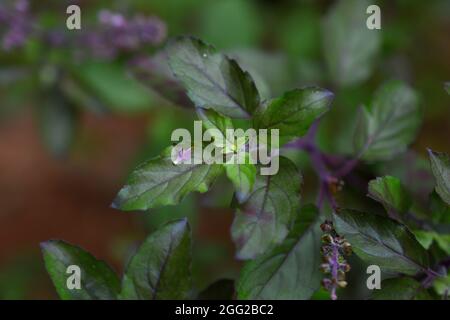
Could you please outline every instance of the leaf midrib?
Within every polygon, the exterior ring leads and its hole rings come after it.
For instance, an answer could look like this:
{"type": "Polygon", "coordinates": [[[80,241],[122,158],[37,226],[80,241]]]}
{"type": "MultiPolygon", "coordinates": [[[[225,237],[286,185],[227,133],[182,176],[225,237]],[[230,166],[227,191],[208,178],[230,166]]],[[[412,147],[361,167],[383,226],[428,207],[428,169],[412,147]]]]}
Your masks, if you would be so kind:
{"type": "MultiPolygon", "coordinates": [[[[268,128],[272,128],[277,125],[279,124],[283,124],[287,119],[300,112],[310,107],[311,105],[316,103],[320,101],[321,100],[326,99],[322,97],[323,98],[318,98],[318,99],[311,102],[298,109],[297,109],[281,119],[277,121],[273,122],[266,126],[268,128]]],[[[266,107],[269,108],[270,108],[270,106],[266,107]]]]}
{"type": "MultiPolygon", "coordinates": [[[[222,87],[212,79],[208,73],[204,69],[193,63],[182,59],[179,60],[181,61],[187,65],[191,66],[194,68],[204,76],[213,86],[213,87],[217,89],[228,98],[248,117],[250,116],[246,109],[236,100],[236,98],[231,95],[227,92],[225,88],[222,87]]],[[[199,82],[197,80],[191,77],[191,79],[197,82],[199,82]]],[[[184,72],[183,72],[185,76],[189,76],[184,72]]],[[[223,59],[227,59],[226,57],[223,59]]]]}
{"type": "Polygon", "coordinates": [[[426,269],[425,267],[421,265],[417,262],[406,256],[401,254],[401,253],[396,250],[383,242],[384,241],[379,241],[366,233],[358,232],[358,230],[352,226],[347,222],[345,220],[341,219],[343,221],[358,234],[359,234],[376,243],[380,244],[389,251],[393,252],[395,254],[394,255],[398,256],[402,259],[414,265],[420,269],[425,271],[426,269]]]}
{"type": "MultiPolygon", "coordinates": [[[[155,188],[167,183],[185,174],[193,171],[199,167],[203,165],[204,164],[197,164],[199,165],[194,165],[188,170],[183,171],[178,173],[171,177],[167,179],[157,183],[153,185],[141,192],[131,197],[130,197],[126,200],[127,202],[134,199],[141,197],[144,194],[155,188]]],[[[209,173],[209,169],[208,167],[208,171],[209,173]]]]}
{"type": "Polygon", "coordinates": [[[304,237],[310,232],[312,227],[316,224],[316,220],[314,220],[304,231],[298,238],[292,246],[285,255],[277,268],[271,273],[270,277],[261,288],[258,292],[258,296],[260,295],[262,291],[266,288],[267,285],[273,278],[278,271],[284,264],[291,255],[294,250],[304,237]]]}
{"type": "MultiPolygon", "coordinates": [[[[166,267],[172,252],[173,240],[173,235],[171,231],[170,236],[169,247],[166,255],[159,271],[157,281],[154,287],[152,296],[152,300],[156,300],[157,294],[158,296],[158,291],[161,281],[162,275],[166,267]]],[[[147,278],[149,277],[148,273],[149,269],[147,269],[147,278]]],[[[152,258],[150,255],[148,259],[152,258]]]]}

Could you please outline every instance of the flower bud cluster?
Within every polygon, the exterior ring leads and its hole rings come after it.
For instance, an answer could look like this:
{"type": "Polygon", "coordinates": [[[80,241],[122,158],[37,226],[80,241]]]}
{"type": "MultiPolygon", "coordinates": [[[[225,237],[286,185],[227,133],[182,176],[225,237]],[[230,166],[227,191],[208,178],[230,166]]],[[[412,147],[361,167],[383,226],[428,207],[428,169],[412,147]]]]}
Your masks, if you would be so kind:
{"type": "Polygon", "coordinates": [[[23,47],[29,38],[35,38],[52,47],[65,48],[70,48],[78,55],[87,53],[92,56],[106,58],[115,58],[122,52],[127,53],[136,51],[150,45],[159,45],[166,37],[166,25],[159,18],[152,16],[137,15],[129,19],[121,14],[106,10],[101,10],[98,15],[98,22],[95,26],[82,24],[81,30],[72,31],[66,30],[65,25],[62,25],[56,29],[43,29],[35,23],[40,18],[32,14],[28,0],[2,1],[0,5],[0,25],[5,26],[0,33],[1,48],[5,51],[10,51],[23,47]]]}
{"type": "Polygon", "coordinates": [[[350,271],[350,266],[346,260],[345,257],[350,255],[352,252],[352,248],[349,242],[337,234],[331,221],[327,220],[320,226],[324,234],[322,237],[322,245],[321,250],[323,262],[321,265],[321,271],[327,275],[322,281],[323,287],[330,292],[332,301],[337,299],[337,293],[336,295],[337,288],[344,288],[347,286],[346,277],[346,273],[350,271]]]}
{"type": "Polygon", "coordinates": [[[32,18],[29,12],[29,4],[27,0],[18,0],[8,7],[0,4],[0,24],[3,30],[0,34],[2,50],[9,51],[23,46],[32,30],[32,18]]]}

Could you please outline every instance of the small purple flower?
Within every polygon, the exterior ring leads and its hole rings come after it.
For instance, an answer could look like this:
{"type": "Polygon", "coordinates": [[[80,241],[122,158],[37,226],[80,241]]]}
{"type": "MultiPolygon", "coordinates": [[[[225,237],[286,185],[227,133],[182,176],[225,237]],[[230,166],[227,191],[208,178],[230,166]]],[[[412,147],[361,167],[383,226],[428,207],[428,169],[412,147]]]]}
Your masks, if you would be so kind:
{"type": "Polygon", "coordinates": [[[173,159],[173,163],[177,165],[179,164],[188,163],[191,161],[192,153],[191,148],[188,148],[186,149],[181,148],[177,151],[175,159],[173,159]]]}
{"type": "Polygon", "coordinates": [[[17,12],[23,13],[27,13],[29,8],[29,4],[28,0],[18,0],[17,2],[16,0],[15,6],[14,6],[17,12]]]}
{"type": "Polygon", "coordinates": [[[351,246],[345,239],[337,234],[331,221],[326,220],[321,226],[321,228],[324,233],[322,240],[323,244],[321,248],[323,258],[323,262],[321,266],[322,272],[331,276],[322,280],[323,287],[330,292],[331,298],[332,300],[336,300],[337,296],[336,292],[338,287],[344,288],[348,285],[345,279],[345,274],[350,270],[350,266],[345,259],[345,256],[350,255],[352,251],[351,246]]]}
{"type": "Polygon", "coordinates": [[[126,23],[126,21],[122,14],[114,13],[108,10],[101,10],[98,16],[98,19],[100,23],[106,26],[111,27],[118,28],[125,27],[126,23]]]}
{"type": "Polygon", "coordinates": [[[166,36],[166,26],[161,20],[155,17],[147,17],[140,15],[128,20],[124,15],[107,10],[100,11],[98,15],[98,26],[83,28],[82,32],[75,33],[65,32],[61,30],[44,30],[33,28],[35,18],[29,13],[29,0],[18,0],[8,5],[0,4],[0,24],[6,26],[0,34],[1,47],[6,51],[22,47],[32,34],[42,41],[52,47],[60,47],[69,45],[80,50],[75,50],[74,55],[80,58],[90,55],[110,59],[114,58],[122,52],[135,52],[147,45],[159,45],[166,36]]]}
{"type": "Polygon", "coordinates": [[[32,29],[32,19],[29,13],[29,5],[27,0],[20,0],[15,2],[11,9],[5,6],[0,6],[0,22],[6,26],[5,31],[2,36],[2,46],[4,50],[9,51],[23,46],[31,33],[32,29]]]}
{"type": "Polygon", "coordinates": [[[159,19],[155,17],[145,17],[140,15],[130,19],[126,19],[123,15],[106,10],[102,10],[98,15],[98,19],[100,23],[100,29],[90,32],[91,36],[93,34],[97,35],[97,40],[95,42],[87,42],[95,55],[105,56],[103,51],[98,50],[106,47],[110,48],[108,54],[112,52],[117,53],[121,51],[135,51],[146,45],[156,45],[162,42],[166,35],[166,28],[164,23],[159,19]]]}

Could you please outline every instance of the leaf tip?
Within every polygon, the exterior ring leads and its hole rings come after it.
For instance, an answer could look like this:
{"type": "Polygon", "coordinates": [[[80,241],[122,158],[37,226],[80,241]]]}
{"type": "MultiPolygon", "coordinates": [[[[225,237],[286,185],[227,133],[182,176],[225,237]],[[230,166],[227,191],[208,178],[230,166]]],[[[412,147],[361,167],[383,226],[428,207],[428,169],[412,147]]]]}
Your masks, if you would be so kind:
{"type": "Polygon", "coordinates": [[[187,217],[184,217],[180,219],[179,222],[180,226],[182,226],[184,228],[189,228],[189,222],[187,217]]]}
{"type": "Polygon", "coordinates": [[[173,230],[175,230],[178,232],[189,232],[190,230],[190,226],[187,217],[183,217],[183,218],[173,221],[172,227],[173,225],[173,230]]]}
{"type": "Polygon", "coordinates": [[[323,91],[324,97],[331,100],[332,99],[334,99],[335,95],[332,91],[325,89],[323,89],[323,91]]]}
{"type": "Polygon", "coordinates": [[[110,203],[110,208],[118,210],[120,209],[120,202],[118,198],[115,198],[111,204],[110,203]]]}
{"type": "Polygon", "coordinates": [[[110,205],[110,208],[118,210],[127,210],[124,208],[124,204],[125,200],[123,196],[122,197],[120,191],[113,200],[110,205]]]}
{"type": "Polygon", "coordinates": [[[50,248],[51,244],[49,243],[52,241],[45,241],[40,243],[40,247],[42,251],[46,251],[50,248]]]}
{"type": "Polygon", "coordinates": [[[58,243],[61,243],[61,241],[57,240],[48,240],[43,242],[42,242],[39,244],[42,252],[44,254],[53,252],[57,247],[58,243]]]}

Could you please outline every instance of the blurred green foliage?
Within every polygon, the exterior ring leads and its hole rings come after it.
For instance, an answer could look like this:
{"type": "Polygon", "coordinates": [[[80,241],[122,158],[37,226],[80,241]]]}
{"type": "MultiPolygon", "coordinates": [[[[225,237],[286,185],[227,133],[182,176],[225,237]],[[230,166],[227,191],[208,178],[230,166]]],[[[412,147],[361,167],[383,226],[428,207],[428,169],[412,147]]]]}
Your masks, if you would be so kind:
{"type": "MultiPolygon", "coordinates": [[[[389,173],[399,177],[414,195],[431,191],[432,181],[408,179],[410,174],[424,169],[425,146],[449,153],[450,120],[449,113],[450,100],[442,85],[450,79],[450,45],[448,39],[450,24],[450,2],[445,0],[414,0],[376,1],[382,7],[382,29],[379,33],[379,45],[369,59],[355,70],[349,70],[350,81],[344,81],[340,72],[333,72],[332,65],[340,63],[338,58],[349,58],[345,55],[336,57],[338,48],[329,44],[341,44],[350,38],[357,27],[349,25],[338,35],[334,23],[327,29],[327,20],[336,1],[286,0],[282,1],[230,0],[123,0],[105,1],[82,1],[83,18],[86,28],[95,23],[98,9],[105,8],[129,14],[140,13],[159,16],[166,24],[169,36],[188,34],[197,36],[225,51],[237,59],[242,66],[252,74],[262,96],[267,99],[278,95],[282,92],[302,85],[319,85],[333,91],[336,96],[332,109],[320,126],[319,144],[325,151],[351,154],[357,107],[369,102],[374,92],[385,79],[403,79],[420,93],[425,117],[418,140],[413,146],[415,152],[413,157],[401,157],[387,164],[362,169],[380,174],[389,173]]],[[[168,143],[173,129],[182,127],[191,128],[193,116],[189,111],[178,109],[155,92],[146,89],[129,74],[126,55],[109,62],[98,59],[78,60],[64,48],[54,49],[30,40],[22,51],[11,53],[0,51],[0,126],[29,109],[33,109],[41,129],[42,137],[51,152],[58,156],[70,153],[70,147],[79,137],[77,133],[78,120],[81,114],[94,112],[97,116],[119,115],[125,117],[139,117],[149,114],[148,139],[130,165],[129,170],[142,160],[155,155],[168,143]],[[62,89],[65,101],[51,114],[46,113],[52,108],[42,96],[53,95],[55,101],[62,89]]],[[[229,199],[230,185],[201,198],[190,197],[175,207],[154,210],[140,219],[145,221],[148,229],[152,229],[166,221],[187,215],[195,231],[199,206],[223,204],[229,199]]],[[[23,298],[29,288],[29,279],[25,274],[39,272],[33,269],[23,271],[24,262],[15,267],[0,273],[0,298],[23,298]]],[[[202,271],[221,261],[220,254],[226,255],[223,245],[203,242],[197,245],[202,249],[197,251],[199,267],[194,280],[202,288],[211,280],[211,275],[202,271]]],[[[63,8],[67,3],[49,1],[33,1],[33,12],[39,12],[41,17],[39,24],[44,27],[55,26],[63,28],[65,17],[63,8]]],[[[305,173],[305,199],[311,199],[315,191],[308,162],[303,155],[290,156],[305,173]]],[[[364,193],[351,187],[344,199],[359,204],[356,199],[364,193]]],[[[363,47],[371,34],[365,30],[359,42],[363,47]]],[[[235,269],[220,270],[220,275],[234,275],[235,269]]],[[[146,49],[145,55],[153,54],[158,48],[146,49]]],[[[324,297],[320,292],[314,296],[319,299],[324,297]]],[[[352,49],[361,54],[360,46],[352,49]]]]}

